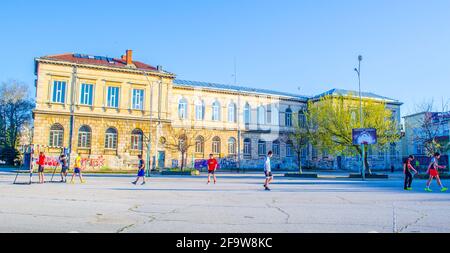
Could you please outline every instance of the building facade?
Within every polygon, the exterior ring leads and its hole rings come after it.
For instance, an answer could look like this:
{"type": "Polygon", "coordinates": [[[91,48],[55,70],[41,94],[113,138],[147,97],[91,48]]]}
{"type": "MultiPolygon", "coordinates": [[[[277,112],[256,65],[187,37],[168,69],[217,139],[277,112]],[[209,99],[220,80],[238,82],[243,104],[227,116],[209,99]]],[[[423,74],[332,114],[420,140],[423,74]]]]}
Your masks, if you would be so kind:
{"type": "MultiPolygon", "coordinates": [[[[132,51],[128,50],[122,58],[111,58],[78,54],[66,54],[41,57],[36,59],[36,107],[34,111],[34,127],[33,144],[52,156],[57,156],[65,148],[71,151],[71,157],[78,153],[88,160],[88,168],[105,167],[116,169],[131,168],[136,162],[138,154],[146,154],[154,168],[166,168],[179,166],[181,157],[172,138],[174,131],[181,129],[195,134],[186,136],[192,144],[186,155],[186,163],[188,167],[196,167],[211,153],[218,157],[223,168],[257,169],[261,167],[264,157],[270,149],[274,152],[274,167],[281,169],[297,169],[291,143],[287,137],[303,114],[311,97],[275,91],[212,83],[178,80],[174,74],[163,70],[161,66],[155,67],[133,60],[132,51]]],[[[320,164],[318,157],[314,156],[314,148],[308,147],[302,154],[303,164],[309,163],[322,167],[338,168],[336,164],[320,164]]],[[[366,93],[366,96],[385,100],[399,118],[401,102],[366,93]]]]}
{"type": "Polygon", "coordinates": [[[448,164],[448,158],[450,147],[449,143],[450,135],[449,128],[450,130],[450,112],[422,112],[404,116],[404,137],[402,140],[402,146],[404,155],[412,154],[420,160],[421,165],[426,166],[427,162],[434,152],[438,151],[444,156],[440,159],[442,164],[448,164]]]}

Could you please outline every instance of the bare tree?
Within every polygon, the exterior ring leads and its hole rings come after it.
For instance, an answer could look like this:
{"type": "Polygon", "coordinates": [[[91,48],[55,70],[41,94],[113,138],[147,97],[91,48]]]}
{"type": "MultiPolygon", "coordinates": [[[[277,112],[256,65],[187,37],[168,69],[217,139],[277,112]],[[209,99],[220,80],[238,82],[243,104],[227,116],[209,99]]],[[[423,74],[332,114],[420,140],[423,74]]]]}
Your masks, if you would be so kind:
{"type": "Polygon", "coordinates": [[[411,140],[413,143],[420,144],[424,149],[426,156],[432,156],[435,152],[444,151],[448,148],[448,144],[446,144],[440,141],[439,138],[442,134],[444,125],[441,121],[442,114],[447,107],[447,104],[443,102],[442,107],[440,111],[436,110],[436,107],[432,99],[416,105],[416,113],[424,116],[418,116],[414,122],[405,122],[405,127],[411,129],[412,129],[412,136],[411,140]]]}
{"type": "MultiPolygon", "coordinates": [[[[173,151],[181,153],[181,171],[183,171],[186,165],[187,155],[190,149],[196,145],[196,139],[200,134],[205,132],[200,129],[197,129],[192,127],[188,128],[184,127],[185,128],[177,128],[171,127],[168,132],[168,136],[166,144],[165,144],[167,148],[173,151]]],[[[210,139],[210,135],[206,136],[202,135],[203,139],[203,143],[210,139]]]]}

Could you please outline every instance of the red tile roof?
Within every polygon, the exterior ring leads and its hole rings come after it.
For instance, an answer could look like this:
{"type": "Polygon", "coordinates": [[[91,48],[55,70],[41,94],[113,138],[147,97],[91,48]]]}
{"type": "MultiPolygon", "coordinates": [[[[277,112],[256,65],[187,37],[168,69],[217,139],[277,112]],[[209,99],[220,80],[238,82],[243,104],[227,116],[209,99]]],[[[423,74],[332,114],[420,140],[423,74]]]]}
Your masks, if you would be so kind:
{"type": "MultiPolygon", "coordinates": [[[[90,58],[82,58],[74,56],[76,55],[80,55],[78,54],[67,53],[65,54],[45,56],[41,58],[46,59],[61,61],[71,62],[79,64],[88,64],[105,66],[112,67],[120,67],[124,68],[127,67],[126,63],[123,59],[109,58],[113,61],[109,61],[102,57],[102,59],[97,59],[93,58],[94,56],[90,58]]],[[[137,61],[133,61],[133,63],[137,69],[153,71],[157,71],[157,68],[147,64],[137,61]]]]}

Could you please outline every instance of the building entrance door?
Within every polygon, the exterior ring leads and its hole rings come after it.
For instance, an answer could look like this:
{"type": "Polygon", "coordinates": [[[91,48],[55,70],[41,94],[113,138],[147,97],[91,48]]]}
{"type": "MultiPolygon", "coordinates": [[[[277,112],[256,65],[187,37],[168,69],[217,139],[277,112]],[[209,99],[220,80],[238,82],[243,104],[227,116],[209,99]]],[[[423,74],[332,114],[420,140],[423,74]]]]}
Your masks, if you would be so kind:
{"type": "Polygon", "coordinates": [[[158,154],[158,162],[157,164],[158,168],[164,168],[165,166],[165,151],[159,151],[158,154]]]}

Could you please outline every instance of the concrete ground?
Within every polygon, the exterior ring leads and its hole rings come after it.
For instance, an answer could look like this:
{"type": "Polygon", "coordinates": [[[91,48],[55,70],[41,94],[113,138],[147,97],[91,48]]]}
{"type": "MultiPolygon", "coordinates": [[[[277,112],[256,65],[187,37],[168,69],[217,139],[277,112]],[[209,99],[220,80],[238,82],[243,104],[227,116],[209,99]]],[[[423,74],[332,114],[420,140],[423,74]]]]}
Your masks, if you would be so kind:
{"type": "MultiPolygon", "coordinates": [[[[206,232],[363,232],[450,232],[450,192],[440,193],[437,186],[433,181],[433,193],[423,192],[425,180],[415,180],[413,192],[403,192],[401,175],[397,174],[388,180],[360,181],[334,177],[335,173],[325,173],[325,178],[315,179],[291,179],[275,174],[275,181],[270,192],[264,191],[262,185],[264,179],[261,173],[237,174],[224,173],[218,175],[218,184],[207,185],[205,173],[198,177],[164,176],[156,176],[149,179],[145,186],[130,184],[134,178],[130,176],[98,175],[87,176],[87,184],[75,184],[53,183],[25,185],[13,185],[14,174],[3,171],[0,175],[0,232],[206,232]]],[[[23,181],[27,178],[23,174],[19,179],[23,181]]],[[[449,181],[443,183],[450,185],[449,181]]]]}

